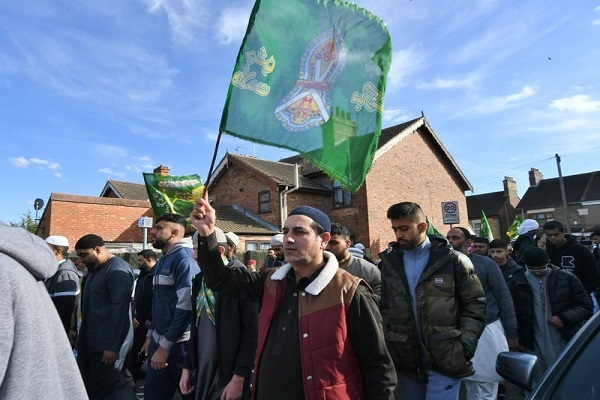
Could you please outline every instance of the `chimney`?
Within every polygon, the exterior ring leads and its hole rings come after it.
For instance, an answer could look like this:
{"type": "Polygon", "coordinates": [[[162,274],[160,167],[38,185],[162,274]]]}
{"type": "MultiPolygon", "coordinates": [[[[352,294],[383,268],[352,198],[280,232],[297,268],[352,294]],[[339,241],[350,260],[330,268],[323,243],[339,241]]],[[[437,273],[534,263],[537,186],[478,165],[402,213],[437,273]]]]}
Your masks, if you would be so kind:
{"type": "Polygon", "coordinates": [[[518,205],[519,200],[518,196],[517,185],[513,178],[511,177],[505,177],[504,182],[503,180],[504,192],[504,197],[508,197],[509,199],[509,203],[514,206],[518,205]]]}
{"type": "Polygon", "coordinates": [[[535,168],[531,168],[529,172],[529,179],[530,187],[533,187],[538,186],[540,181],[543,180],[543,175],[539,170],[535,168]]]}
{"type": "Polygon", "coordinates": [[[164,165],[161,165],[159,166],[153,170],[154,174],[162,175],[164,176],[168,176],[169,174],[170,169],[168,166],[164,165]]]}

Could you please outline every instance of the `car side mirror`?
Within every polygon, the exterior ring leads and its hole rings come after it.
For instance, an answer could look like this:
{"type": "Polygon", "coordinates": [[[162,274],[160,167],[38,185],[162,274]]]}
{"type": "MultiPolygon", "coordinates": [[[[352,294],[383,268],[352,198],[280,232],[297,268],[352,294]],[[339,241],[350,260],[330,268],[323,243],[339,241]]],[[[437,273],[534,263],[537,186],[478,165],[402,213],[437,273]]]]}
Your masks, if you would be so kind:
{"type": "Polygon", "coordinates": [[[531,390],[534,385],[533,379],[534,375],[534,371],[537,361],[537,357],[534,355],[515,352],[500,352],[496,361],[496,370],[498,374],[508,381],[518,386],[527,390],[531,390]]]}

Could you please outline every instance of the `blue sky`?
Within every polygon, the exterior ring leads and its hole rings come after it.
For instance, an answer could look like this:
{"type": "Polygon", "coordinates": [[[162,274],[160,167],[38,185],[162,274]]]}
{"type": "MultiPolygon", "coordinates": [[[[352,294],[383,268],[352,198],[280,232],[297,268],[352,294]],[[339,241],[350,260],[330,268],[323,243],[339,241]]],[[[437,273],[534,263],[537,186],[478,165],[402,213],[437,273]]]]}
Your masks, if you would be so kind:
{"type": "MultiPolygon", "coordinates": [[[[17,222],[27,212],[34,214],[33,203],[38,196],[46,202],[52,192],[98,196],[108,179],[143,183],[141,173],[165,163],[174,175],[197,173],[205,180],[209,168],[229,80],[253,3],[249,0],[134,0],[74,1],[0,0],[0,124],[3,138],[0,153],[2,187],[0,220],[17,222]]],[[[503,177],[512,175],[522,196],[528,185],[527,171],[535,166],[549,179],[558,175],[554,154],[561,154],[563,176],[600,170],[600,1],[496,0],[463,1],[405,0],[360,0],[355,2],[380,16],[391,32],[394,54],[385,101],[384,128],[425,115],[478,194],[502,190],[503,177]]],[[[217,160],[227,151],[275,160],[292,154],[278,148],[260,146],[224,134],[217,160]]]]}

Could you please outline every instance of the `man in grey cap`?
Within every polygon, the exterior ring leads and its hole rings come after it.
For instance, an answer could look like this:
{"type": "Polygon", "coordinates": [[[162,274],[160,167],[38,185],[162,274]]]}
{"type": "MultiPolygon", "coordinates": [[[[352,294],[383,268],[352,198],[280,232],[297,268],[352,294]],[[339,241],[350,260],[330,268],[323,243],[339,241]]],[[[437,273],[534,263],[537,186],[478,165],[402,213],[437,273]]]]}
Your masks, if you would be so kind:
{"type": "Polygon", "coordinates": [[[283,246],[287,263],[280,268],[253,272],[243,268],[227,268],[219,251],[215,228],[216,211],[208,202],[208,192],[205,197],[197,199],[190,217],[199,234],[199,263],[207,286],[220,294],[261,303],[258,331],[258,342],[253,390],[255,399],[280,399],[297,400],[318,397],[327,392],[329,398],[347,398],[392,399],[396,381],[394,366],[385,345],[380,315],[372,291],[364,281],[339,268],[336,256],[324,250],[330,238],[331,222],[325,213],[312,207],[300,206],[290,212],[284,224],[283,246]]]}
{"type": "Polygon", "coordinates": [[[69,252],[69,243],[67,238],[63,236],[49,236],[45,241],[55,256],[58,263],[58,268],[56,273],[50,278],[45,280],[45,285],[56,308],[61,319],[64,328],[70,340],[72,347],[75,345],[77,333],[77,317],[81,286],[82,272],[78,270],[75,264],[68,258],[69,252]]]}

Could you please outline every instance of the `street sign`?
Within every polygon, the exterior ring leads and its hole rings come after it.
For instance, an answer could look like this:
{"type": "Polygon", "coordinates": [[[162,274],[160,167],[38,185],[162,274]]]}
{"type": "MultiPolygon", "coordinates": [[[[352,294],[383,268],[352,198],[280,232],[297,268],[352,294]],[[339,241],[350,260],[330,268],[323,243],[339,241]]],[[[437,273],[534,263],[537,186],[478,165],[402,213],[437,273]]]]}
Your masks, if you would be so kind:
{"type": "Polygon", "coordinates": [[[458,203],[457,201],[450,201],[446,202],[441,202],[442,207],[443,223],[446,224],[458,224],[460,221],[458,203]]]}
{"type": "Polygon", "coordinates": [[[140,217],[139,220],[138,226],[141,228],[152,228],[153,226],[153,218],[151,217],[140,217]]]}

